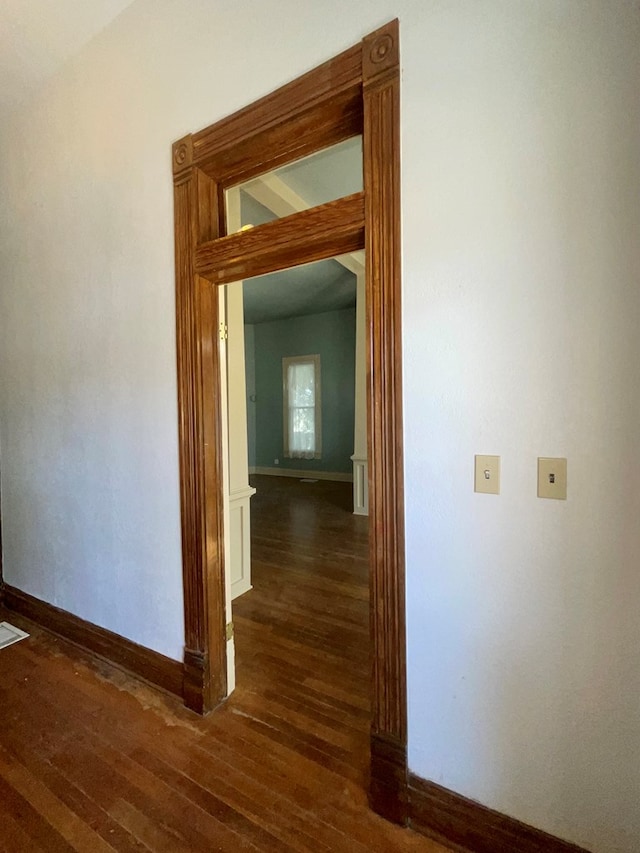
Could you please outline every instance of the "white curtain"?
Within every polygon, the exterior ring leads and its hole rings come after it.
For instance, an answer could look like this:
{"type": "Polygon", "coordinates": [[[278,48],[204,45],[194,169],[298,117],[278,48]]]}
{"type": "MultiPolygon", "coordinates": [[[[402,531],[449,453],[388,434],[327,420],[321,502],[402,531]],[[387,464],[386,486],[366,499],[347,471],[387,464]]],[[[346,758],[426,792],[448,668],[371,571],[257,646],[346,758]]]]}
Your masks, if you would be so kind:
{"type": "Polygon", "coordinates": [[[316,387],[315,364],[311,362],[289,364],[287,368],[288,414],[288,455],[293,458],[299,458],[312,459],[318,455],[318,449],[316,431],[316,387]]]}

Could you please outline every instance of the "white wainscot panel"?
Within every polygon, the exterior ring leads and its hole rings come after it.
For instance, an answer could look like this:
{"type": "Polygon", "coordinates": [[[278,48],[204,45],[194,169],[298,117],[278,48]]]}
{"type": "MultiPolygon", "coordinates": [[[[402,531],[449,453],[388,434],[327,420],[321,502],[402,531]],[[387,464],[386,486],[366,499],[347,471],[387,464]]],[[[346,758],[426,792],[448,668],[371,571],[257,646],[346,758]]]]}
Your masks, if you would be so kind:
{"type": "Polygon", "coordinates": [[[353,468],[353,510],[354,514],[363,515],[368,515],[368,466],[367,459],[352,456],[353,468]]]}
{"type": "Polygon", "coordinates": [[[231,597],[234,599],[252,589],[251,577],[250,509],[250,500],[255,492],[254,488],[249,487],[232,493],[230,497],[230,549],[231,565],[230,569],[231,585],[231,597]]]}

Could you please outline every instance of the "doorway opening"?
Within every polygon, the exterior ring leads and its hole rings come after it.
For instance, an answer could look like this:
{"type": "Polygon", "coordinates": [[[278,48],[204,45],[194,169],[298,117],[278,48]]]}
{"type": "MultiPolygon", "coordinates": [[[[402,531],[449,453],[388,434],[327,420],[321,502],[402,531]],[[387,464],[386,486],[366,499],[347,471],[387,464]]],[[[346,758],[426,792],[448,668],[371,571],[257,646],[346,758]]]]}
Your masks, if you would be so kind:
{"type": "MultiPolygon", "coordinates": [[[[227,394],[229,481],[227,583],[231,590],[233,635],[228,642],[228,690],[235,684],[227,709],[267,726],[273,738],[286,737],[290,752],[314,757],[347,782],[365,786],[368,769],[368,739],[370,719],[368,602],[369,592],[368,518],[353,513],[352,459],[355,440],[357,278],[336,260],[326,260],[225,286],[227,339],[221,342],[221,363],[227,394]],[[234,321],[233,302],[242,288],[245,325],[234,321]],[[233,360],[244,353],[244,369],[233,360]],[[237,345],[244,332],[244,346],[237,345]]],[[[367,381],[363,363],[359,382],[367,381]]],[[[358,413],[366,428],[366,411],[358,413]]]]}
{"type": "Polygon", "coordinates": [[[402,469],[399,154],[399,54],[398,21],[394,21],[327,63],[228,118],[176,142],[173,148],[179,420],[185,626],[184,701],[193,710],[205,714],[228,695],[227,622],[225,556],[229,525],[225,517],[223,432],[219,338],[226,333],[219,303],[219,286],[366,248],[366,389],[368,420],[369,578],[371,658],[370,802],[375,809],[392,820],[405,823],[407,786],[404,597],[404,526],[402,469]],[[224,191],[289,163],[362,134],[364,189],[235,233],[228,226],[224,191]]]}
{"type": "Polygon", "coordinates": [[[359,253],[289,269],[224,287],[227,336],[221,343],[222,382],[227,399],[228,517],[227,584],[231,591],[233,634],[228,641],[228,689],[237,686],[233,704],[243,711],[247,702],[254,713],[272,713],[272,723],[293,719],[300,728],[314,731],[318,749],[340,750],[341,759],[364,776],[369,720],[369,619],[368,519],[359,504],[361,488],[354,489],[354,470],[367,462],[355,455],[366,451],[366,399],[364,257],[359,253]]]}

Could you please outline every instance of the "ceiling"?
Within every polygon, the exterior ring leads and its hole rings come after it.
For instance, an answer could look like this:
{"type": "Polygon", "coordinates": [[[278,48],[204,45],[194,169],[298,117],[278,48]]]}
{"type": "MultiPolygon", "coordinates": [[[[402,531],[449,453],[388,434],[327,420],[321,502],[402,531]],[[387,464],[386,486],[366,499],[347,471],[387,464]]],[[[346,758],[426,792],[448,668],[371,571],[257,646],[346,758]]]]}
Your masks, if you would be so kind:
{"type": "Polygon", "coordinates": [[[132,0],[0,0],[0,116],[5,115],[33,94],[90,40],[131,4],[132,0]]]}
{"type": "Polygon", "coordinates": [[[243,287],[245,322],[249,324],[270,322],[287,318],[321,313],[356,306],[356,277],[333,259],[301,266],[245,281],[243,287]]]}
{"type": "MultiPolygon", "coordinates": [[[[359,192],[363,189],[363,168],[362,137],[358,135],[287,164],[273,171],[259,176],[239,185],[241,197],[251,197],[256,186],[267,181],[273,190],[273,180],[278,185],[286,187],[292,193],[287,193],[288,198],[296,197],[301,209],[312,207],[359,192]]],[[[270,213],[268,218],[260,221],[247,220],[243,211],[241,224],[245,225],[250,221],[254,224],[259,224],[277,217],[270,213]]]]}

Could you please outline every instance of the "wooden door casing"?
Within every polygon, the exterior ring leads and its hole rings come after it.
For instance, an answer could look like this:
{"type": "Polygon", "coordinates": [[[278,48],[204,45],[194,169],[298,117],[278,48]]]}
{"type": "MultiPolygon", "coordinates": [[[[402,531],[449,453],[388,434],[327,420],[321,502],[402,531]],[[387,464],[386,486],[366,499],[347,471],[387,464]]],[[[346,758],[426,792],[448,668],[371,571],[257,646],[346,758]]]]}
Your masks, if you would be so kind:
{"type": "Polygon", "coordinates": [[[226,668],[222,446],[218,336],[218,300],[214,289],[222,284],[366,247],[367,384],[370,526],[370,597],[372,656],[371,803],[375,810],[400,824],[407,820],[405,593],[402,422],[400,275],[399,25],[395,20],[340,55],[222,121],[177,141],[173,146],[179,435],[185,631],[184,702],[192,710],[205,714],[226,697],[226,668]],[[225,237],[224,190],[231,186],[359,133],[363,134],[364,192],[225,237]]]}

